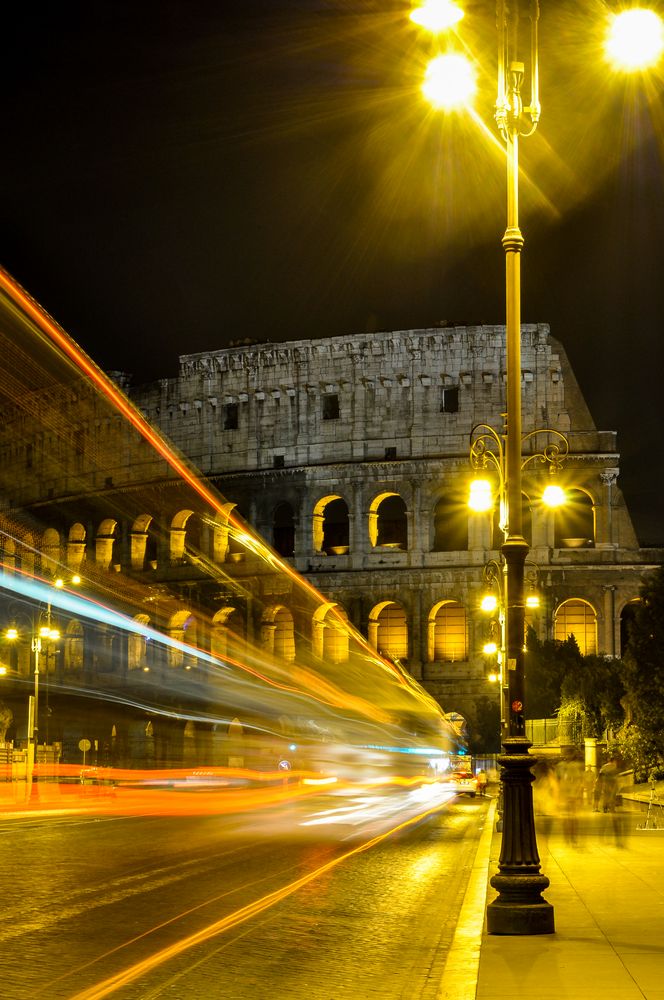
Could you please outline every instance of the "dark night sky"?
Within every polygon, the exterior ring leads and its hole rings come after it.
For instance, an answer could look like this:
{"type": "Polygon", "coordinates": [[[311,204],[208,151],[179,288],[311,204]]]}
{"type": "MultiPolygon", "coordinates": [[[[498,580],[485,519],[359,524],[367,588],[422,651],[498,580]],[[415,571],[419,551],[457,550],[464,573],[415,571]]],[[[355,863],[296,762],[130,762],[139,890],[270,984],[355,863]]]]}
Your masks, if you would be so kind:
{"type": "MultiPolygon", "coordinates": [[[[456,322],[503,322],[504,160],[492,140],[495,65],[495,25],[491,2],[479,1],[463,22],[467,40],[485,68],[480,113],[488,125],[486,134],[468,117],[432,115],[418,94],[420,74],[431,45],[407,20],[408,3],[391,0],[95,0],[85,3],[22,4],[3,25],[2,263],[104,368],[133,372],[135,382],[177,374],[178,354],[218,348],[243,337],[277,341],[456,322]]],[[[610,75],[599,56],[599,26],[607,6],[599,0],[541,0],[542,121],[536,135],[522,143],[523,321],[547,323],[564,344],[598,427],[618,430],[623,487],[643,542],[664,541],[659,498],[664,490],[664,350],[661,333],[664,297],[660,247],[664,232],[662,76],[634,83],[610,75]]]]}

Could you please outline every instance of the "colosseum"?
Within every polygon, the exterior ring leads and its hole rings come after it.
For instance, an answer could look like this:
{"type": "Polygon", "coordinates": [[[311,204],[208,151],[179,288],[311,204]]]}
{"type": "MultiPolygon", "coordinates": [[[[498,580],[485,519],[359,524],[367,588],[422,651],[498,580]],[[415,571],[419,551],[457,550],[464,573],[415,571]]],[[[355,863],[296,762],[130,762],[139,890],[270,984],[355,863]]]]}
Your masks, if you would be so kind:
{"type": "MultiPolygon", "coordinates": [[[[483,645],[489,624],[479,605],[488,566],[501,561],[500,506],[480,515],[469,510],[470,444],[477,424],[489,424],[501,442],[505,404],[505,331],[503,326],[448,326],[276,344],[253,342],[181,357],[179,375],[134,388],[126,374],[111,373],[138,410],[224,498],[223,515],[212,517],[204,502],[89,388],[61,385],[39,395],[40,426],[8,407],[0,436],[5,517],[23,532],[5,536],[3,564],[82,570],[120,603],[137,587],[143,588],[141,619],[180,639],[196,617],[209,621],[196,643],[223,652],[229,633],[254,643],[293,663],[305,652],[333,663],[343,659],[343,641],[331,618],[346,618],[374,649],[401,665],[449,712],[459,712],[473,727],[499,696],[487,680],[483,645]],[[233,527],[238,514],[270,544],[272,551],[326,597],[317,607],[303,608],[288,574],[258,572],[252,550],[233,527]]],[[[596,428],[563,349],[545,324],[523,326],[521,374],[524,436],[524,458],[536,455],[542,436],[530,432],[551,429],[566,437],[570,451],[556,475],[568,501],[554,512],[539,499],[552,471],[547,462],[528,461],[523,472],[524,532],[528,539],[527,582],[540,599],[527,620],[541,638],[575,637],[582,652],[620,656],[626,620],[644,574],[662,562],[663,551],[640,548],[620,487],[616,432],[596,428]]],[[[116,690],[135,685],[149,654],[145,642],[130,638],[89,643],[73,617],[53,672],[76,678],[77,698],[101,678],[116,690]]],[[[108,712],[99,714],[92,737],[102,743],[117,737],[120,723],[108,712]]],[[[70,714],[69,735],[83,730],[70,714]]]]}

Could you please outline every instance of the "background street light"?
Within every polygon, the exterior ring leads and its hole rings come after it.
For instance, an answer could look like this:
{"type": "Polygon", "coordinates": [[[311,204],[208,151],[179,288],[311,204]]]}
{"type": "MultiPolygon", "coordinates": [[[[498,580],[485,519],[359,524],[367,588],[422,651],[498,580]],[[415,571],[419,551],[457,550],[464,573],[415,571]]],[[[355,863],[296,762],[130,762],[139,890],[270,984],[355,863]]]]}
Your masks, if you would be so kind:
{"type": "MultiPolygon", "coordinates": [[[[48,600],[42,624],[42,611],[39,614],[37,623],[33,622],[30,628],[31,650],[34,655],[34,694],[28,697],[28,722],[27,729],[28,749],[32,748],[32,766],[36,762],[37,752],[37,747],[39,740],[39,703],[41,664],[41,657],[43,652],[48,654],[48,643],[56,643],[60,638],[60,631],[52,625],[52,603],[48,600]]],[[[5,629],[5,638],[10,641],[15,641],[21,638],[21,634],[15,623],[5,629]]],[[[57,589],[63,589],[65,584],[64,578],[56,577],[51,584],[57,589]]],[[[69,581],[74,586],[80,586],[81,578],[78,574],[74,574],[69,581]]]]}

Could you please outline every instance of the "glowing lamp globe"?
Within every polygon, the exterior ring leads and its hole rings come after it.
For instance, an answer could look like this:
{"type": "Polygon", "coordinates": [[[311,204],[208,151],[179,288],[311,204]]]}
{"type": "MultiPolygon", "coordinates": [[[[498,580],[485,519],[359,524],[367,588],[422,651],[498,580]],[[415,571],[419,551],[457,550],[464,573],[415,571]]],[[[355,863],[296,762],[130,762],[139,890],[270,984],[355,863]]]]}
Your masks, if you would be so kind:
{"type": "Polygon", "coordinates": [[[434,33],[444,32],[460,21],[463,16],[463,10],[452,0],[425,0],[425,2],[413,10],[410,15],[410,19],[419,26],[434,33]]]}
{"type": "Polygon", "coordinates": [[[476,85],[474,68],[467,58],[457,53],[449,53],[437,57],[428,64],[422,86],[422,92],[431,105],[436,109],[451,110],[469,105],[475,92],[476,85]]]}
{"type": "Polygon", "coordinates": [[[478,479],[472,481],[470,485],[470,492],[468,504],[471,510],[478,512],[485,512],[493,509],[493,499],[491,482],[487,480],[478,479]]]}
{"type": "Polygon", "coordinates": [[[632,71],[649,68],[658,62],[664,50],[664,25],[661,19],[654,11],[643,8],[630,8],[612,17],[606,41],[606,52],[610,61],[616,68],[628,71],[632,71]]]}
{"type": "Polygon", "coordinates": [[[487,612],[491,612],[495,611],[498,605],[498,601],[495,594],[487,594],[482,597],[480,604],[481,610],[487,612]]]}
{"type": "Polygon", "coordinates": [[[549,484],[545,489],[542,495],[542,500],[546,506],[555,508],[560,506],[565,503],[566,498],[565,491],[559,485],[549,484]]]}

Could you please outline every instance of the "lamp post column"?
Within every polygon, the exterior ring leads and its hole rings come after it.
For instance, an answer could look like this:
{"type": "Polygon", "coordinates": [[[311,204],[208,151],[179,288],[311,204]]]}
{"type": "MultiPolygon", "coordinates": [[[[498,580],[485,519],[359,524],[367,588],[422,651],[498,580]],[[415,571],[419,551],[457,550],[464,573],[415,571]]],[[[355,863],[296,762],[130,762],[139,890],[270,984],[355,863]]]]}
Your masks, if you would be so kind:
{"type": "Polygon", "coordinates": [[[35,750],[35,761],[36,759],[36,748],[38,741],[38,732],[39,728],[38,719],[39,689],[41,639],[37,634],[32,641],[32,647],[34,654],[34,697],[31,730],[28,734],[29,740],[34,744],[35,750]]]}
{"type": "MultiPolygon", "coordinates": [[[[499,870],[490,883],[499,895],[487,906],[487,928],[489,933],[511,935],[552,933],[554,929],[554,909],[542,896],[550,881],[541,873],[534,823],[530,742],[525,738],[524,694],[524,633],[525,629],[524,566],[529,547],[523,536],[522,517],[521,315],[520,258],[524,240],[519,227],[519,139],[524,111],[521,95],[524,66],[515,59],[518,34],[519,4],[498,0],[497,13],[499,32],[499,78],[496,119],[506,145],[507,181],[507,227],[502,241],[506,256],[506,325],[507,415],[505,445],[505,487],[507,514],[506,535],[502,550],[506,565],[505,582],[506,679],[507,689],[507,735],[503,741],[503,753],[500,757],[503,824],[499,870]]],[[[537,0],[531,0],[529,7],[531,23],[531,104],[527,110],[533,130],[539,118],[537,91],[537,0]]]]}

